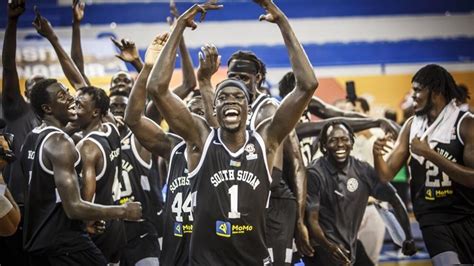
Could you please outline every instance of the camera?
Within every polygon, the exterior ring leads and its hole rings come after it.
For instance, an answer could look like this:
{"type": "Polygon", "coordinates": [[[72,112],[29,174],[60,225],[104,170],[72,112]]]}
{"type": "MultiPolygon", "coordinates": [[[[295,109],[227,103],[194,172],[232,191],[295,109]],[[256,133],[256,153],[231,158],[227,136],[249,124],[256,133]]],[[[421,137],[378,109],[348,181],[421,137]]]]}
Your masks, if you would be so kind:
{"type": "Polygon", "coordinates": [[[9,133],[0,133],[0,139],[2,139],[3,138],[7,144],[8,147],[4,147],[4,145],[0,145],[0,159],[4,160],[8,163],[11,163],[16,160],[16,157],[14,152],[12,149],[14,137],[14,135],[9,133]]]}

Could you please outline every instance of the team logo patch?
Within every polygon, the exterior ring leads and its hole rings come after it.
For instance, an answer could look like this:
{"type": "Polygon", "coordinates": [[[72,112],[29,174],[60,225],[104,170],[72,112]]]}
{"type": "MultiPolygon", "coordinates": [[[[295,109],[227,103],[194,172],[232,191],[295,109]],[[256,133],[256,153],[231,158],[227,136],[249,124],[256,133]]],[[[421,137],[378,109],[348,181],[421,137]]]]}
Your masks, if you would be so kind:
{"type": "Polygon", "coordinates": [[[231,223],[229,222],[220,221],[216,221],[216,233],[218,236],[225,237],[231,237],[231,223]]]}
{"type": "Polygon", "coordinates": [[[174,225],[174,235],[178,237],[182,237],[183,235],[183,230],[182,223],[178,222],[175,222],[174,225]]]}
{"type": "Polygon", "coordinates": [[[258,156],[259,155],[255,154],[256,150],[254,144],[251,143],[246,145],[245,150],[247,153],[247,157],[246,155],[247,160],[254,160],[258,158],[258,156]]]}
{"type": "Polygon", "coordinates": [[[358,188],[358,184],[359,186],[357,179],[353,178],[350,178],[347,182],[347,189],[349,192],[353,192],[357,190],[358,188]]]}

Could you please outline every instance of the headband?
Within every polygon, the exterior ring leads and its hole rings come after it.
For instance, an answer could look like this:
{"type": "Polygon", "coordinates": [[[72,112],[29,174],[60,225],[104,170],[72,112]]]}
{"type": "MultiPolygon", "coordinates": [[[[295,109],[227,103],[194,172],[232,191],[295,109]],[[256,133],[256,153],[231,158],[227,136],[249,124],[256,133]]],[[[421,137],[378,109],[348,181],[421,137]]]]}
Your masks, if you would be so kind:
{"type": "Polygon", "coordinates": [[[214,106],[219,92],[219,91],[227,87],[235,87],[239,89],[244,92],[246,98],[248,103],[250,102],[250,97],[246,86],[242,81],[234,79],[225,79],[217,85],[217,87],[215,93],[214,106]]]}
{"type": "Polygon", "coordinates": [[[233,59],[229,64],[228,68],[228,72],[240,72],[254,74],[254,75],[258,74],[258,69],[255,63],[251,61],[247,60],[237,59],[233,59]]]}

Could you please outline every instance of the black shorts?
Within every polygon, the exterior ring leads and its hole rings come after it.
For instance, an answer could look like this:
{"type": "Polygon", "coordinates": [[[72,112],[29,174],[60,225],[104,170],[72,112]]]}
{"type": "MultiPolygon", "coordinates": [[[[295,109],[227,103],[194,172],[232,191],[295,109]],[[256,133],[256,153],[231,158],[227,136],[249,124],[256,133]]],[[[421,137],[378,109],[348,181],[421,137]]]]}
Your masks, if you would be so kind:
{"type": "Polygon", "coordinates": [[[29,265],[34,266],[71,266],[80,266],[84,265],[93,266],[102,266],[107,265],[107,261],[103,255],[97,247],[95,247],[85,250],[77,251],[54,256],[41,256],[29,255],[29,265]]]}
{"type": "Polygon", "coordinates": [[[425,227],[421,229],[424,241],[429,254],[431,258],[443,252],[452,251],[457,253],[461,263],[468,264],[474,263],[474,217],[468,217],[458,221],[444,225],[438,225],[425,227]]]}
{"type": "Polygon", "coordinates": [[[108,262],[112,263],[116,263],[120,261],[122,251],[126,244],[126,236],[123,221],[119,220],[111,220],[106,222],[106,228],[104,233],[95,235],[91,237],[93,241],[106,258],[108,262]]]}
{"type": "Polygon", "coordinates": [[[267,210],[266,229],[265,235],[266,235],[267,246],[270,254],[273,260],[273,265],[277,266],[280,265],[290,265],[292,261],[294,230],[295,230],[297,211],[297,202],[292,199],[288,199],[270,198],[270,205],[267,210]]]}
{"type": "Polygon", "coordinates": [[[151,235],[147,234],[145,235],[139,236],[133,239],[128,242],[126,247],[122,250],[122,256],[120,260],[120,266],[134,266],[138,261],[146,260],[151,263],[146,265],[158,265],[159,261],[160,250],[160,246],[156,235],[151,235]]]}

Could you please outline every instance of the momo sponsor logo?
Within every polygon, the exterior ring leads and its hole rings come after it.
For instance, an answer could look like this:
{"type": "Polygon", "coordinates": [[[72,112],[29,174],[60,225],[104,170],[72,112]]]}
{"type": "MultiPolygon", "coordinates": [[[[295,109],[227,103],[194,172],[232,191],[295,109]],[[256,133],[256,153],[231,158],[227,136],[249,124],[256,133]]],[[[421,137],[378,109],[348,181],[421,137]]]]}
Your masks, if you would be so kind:
{"type": "Polygon", "coordinates": [[[232,224],[229,222],[220,221],[216,221],[216,234],[223,237],[230,237],[234,235],[244,234],[248,232],[250,232],[254,229],[252,225],[242,224],[232,224]]]}
{"type": "Polygon", "coordinates": [[[175,222],[174,225],[174,236],[181,237],[183,236],[183,227],[182,223],[178,222],[175,222]]]}
{"type": "Polygon", "coordinates": [[[218,221],[216,221],[216,233],[218,236],[227,237],[231,237],[231,226],[230,222],[218,221]]]}

